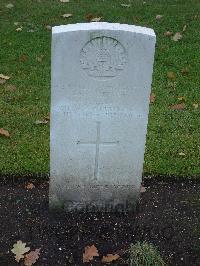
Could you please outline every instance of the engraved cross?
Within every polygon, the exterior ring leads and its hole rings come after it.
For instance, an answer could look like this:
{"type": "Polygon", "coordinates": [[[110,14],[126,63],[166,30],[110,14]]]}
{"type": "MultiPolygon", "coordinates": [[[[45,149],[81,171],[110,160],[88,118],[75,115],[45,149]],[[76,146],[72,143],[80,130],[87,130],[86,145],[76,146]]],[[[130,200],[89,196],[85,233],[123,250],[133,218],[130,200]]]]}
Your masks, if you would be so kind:
{"type": "Polygon", "coordinates": [[[94,173],[94,179],[97,179],[98,177],[99,161],[99,155],[100,145],[104,145],[111,146],[119,144],[119,141],[107,142],[105,142],[101,141],[101,134],[100,136],[101,130],[101,122],[97,122],[96,139],[96,141],[91,141],[87,142],[77,141],[77,144],[80,145],[88,145],[92,144],[96,146],[95,160],[94,173]]]}

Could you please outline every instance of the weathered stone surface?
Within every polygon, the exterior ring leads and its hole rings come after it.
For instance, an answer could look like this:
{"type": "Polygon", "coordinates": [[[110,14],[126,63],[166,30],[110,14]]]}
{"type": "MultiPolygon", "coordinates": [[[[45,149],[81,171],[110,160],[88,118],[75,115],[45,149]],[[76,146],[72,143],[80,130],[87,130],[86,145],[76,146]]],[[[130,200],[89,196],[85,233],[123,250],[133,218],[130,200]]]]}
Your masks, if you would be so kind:
{"type": "Polygon", "coordinates": [[[86,23],[54,27],[52,37],[52,84],[51,107],[51,158],[50,207],[64,206],[66,210],[87,209],[96,211],[129,210],[133,209],[137,200],[140,189],[143,165],[149,106],[149,99],[152,77],[153,62],[155,45],[155,35],[153,30],[136,26],[104,23],[86,23]]]}

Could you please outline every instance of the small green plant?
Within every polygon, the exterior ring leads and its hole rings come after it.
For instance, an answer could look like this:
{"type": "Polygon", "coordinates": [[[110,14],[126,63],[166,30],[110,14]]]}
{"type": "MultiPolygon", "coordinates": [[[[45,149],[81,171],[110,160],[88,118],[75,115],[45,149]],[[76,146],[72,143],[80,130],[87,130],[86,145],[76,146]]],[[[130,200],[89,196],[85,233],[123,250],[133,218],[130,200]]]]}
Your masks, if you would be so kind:
{"type": "Polygon", "coordinates": [[[129,256],[128,261],[128,265],[133,266],[166,266],[166,264],[162,258],[158,250],[152,245],[145,242],[140,243],[140,242],[135,243],[137,244],[131,244],[131,245],[128,251],[129,256]]]}

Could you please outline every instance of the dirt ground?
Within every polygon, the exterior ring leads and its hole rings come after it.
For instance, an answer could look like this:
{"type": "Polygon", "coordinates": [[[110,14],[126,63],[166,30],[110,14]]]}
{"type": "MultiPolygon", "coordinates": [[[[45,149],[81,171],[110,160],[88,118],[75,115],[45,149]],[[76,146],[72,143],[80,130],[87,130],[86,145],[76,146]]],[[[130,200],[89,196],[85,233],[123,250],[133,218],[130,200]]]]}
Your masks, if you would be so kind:
{"type": "Polygon", "coordinates": [[[200,193],[200,182],[194,181],[186,181],[166,182],[155,180],[147,180],[143,183],[146,188],[146,192],[142,193],[138,212],[136,215],[123,213],[68,213],[58,212],[51,215],[48,210],[48,181],[37,182],[33,179],[28,181],[35,185],[35,188],[29,190],[25,188],[28,178],[18,182],[7,182],[6,179],[1,182],[0,187],[0,266],[23,265],[23,262],[19,263],[15,262],[14,256],[11,251],[13,244],[20,240],[26,243],[33,251],[37,248],[41,248],[40,258],[35,265],[49,266],[68,265],[82,265],[82,255],[86,246],[95,244],[101,257],[95,258],[91,265],[102,265],[100,261],[103,255],[110,253],[118,253],[121,259],[110,265],[126,265],[126,255],[124,252],[128,247],[132,243],[145,240],[155,245],[158,249],[168,265],[183,265],[190,266],[200,265],[200,193]]]}

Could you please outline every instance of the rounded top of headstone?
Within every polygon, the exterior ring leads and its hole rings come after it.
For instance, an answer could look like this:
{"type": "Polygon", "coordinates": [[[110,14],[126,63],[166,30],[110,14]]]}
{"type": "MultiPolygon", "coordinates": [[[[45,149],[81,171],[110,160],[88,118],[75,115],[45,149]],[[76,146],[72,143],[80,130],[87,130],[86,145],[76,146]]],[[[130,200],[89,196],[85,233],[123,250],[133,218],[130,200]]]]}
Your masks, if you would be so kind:
{"type": "Polygon", "coordinates": [[[93,22],[89,23],[81,23],[64,25],[56,26],[52,28],[52,32],[53,34],[67,32],[74,31],[78,31],[97,30],[104,30],[123,31],[131,32],[135,33],[147,35],[154,37],[155,37],[155,33],[153,29],[139,26],[124,24],[117,23],[97,22],[93,22]]]}

